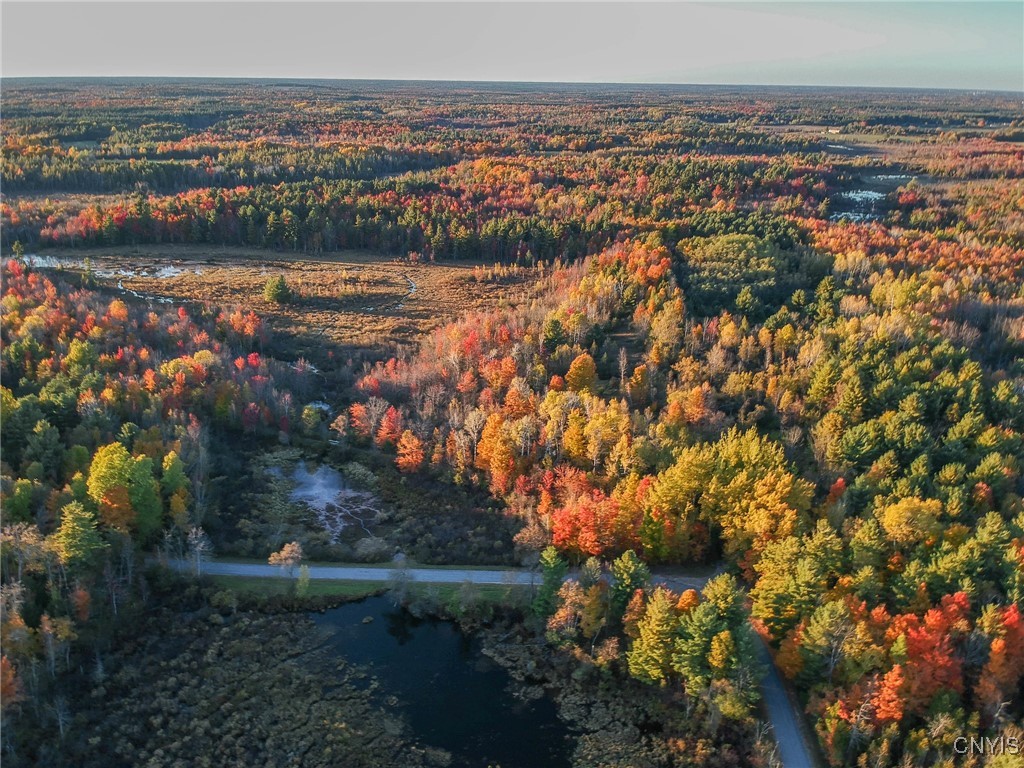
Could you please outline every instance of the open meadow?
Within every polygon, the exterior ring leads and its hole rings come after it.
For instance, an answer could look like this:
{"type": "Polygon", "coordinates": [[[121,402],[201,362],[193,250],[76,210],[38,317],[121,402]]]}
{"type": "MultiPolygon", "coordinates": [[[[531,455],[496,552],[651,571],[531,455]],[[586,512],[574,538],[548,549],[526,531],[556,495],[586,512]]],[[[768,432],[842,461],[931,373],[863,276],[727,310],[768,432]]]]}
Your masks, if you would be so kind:
{"type": "Polygon", "coordinates": [[[158,303],[206,304],[256,311],[266,319],[271,329],[291,339],[287,351],[320,365],[327,351],[344,356],[354,350],[382,352],[398,345],[416,345],[427,332],[467,311],[484,310],[521,301],[532,289],[524,269],[519,277],[497,282],[485,280],[480,276],[494,266],[480,263],[420,263],[361,251],[314,254],[280,253],[276,255],[241,247],[223,247],[142,245],[81,250],[65,248],[47,249],[41,262],[85,273],[85,258],[97,285],[132,298],[158,303]],[[284,275],[293,293],[292,301],[283,305],[266,300],[262,294],[268,279],[284,275]]]}

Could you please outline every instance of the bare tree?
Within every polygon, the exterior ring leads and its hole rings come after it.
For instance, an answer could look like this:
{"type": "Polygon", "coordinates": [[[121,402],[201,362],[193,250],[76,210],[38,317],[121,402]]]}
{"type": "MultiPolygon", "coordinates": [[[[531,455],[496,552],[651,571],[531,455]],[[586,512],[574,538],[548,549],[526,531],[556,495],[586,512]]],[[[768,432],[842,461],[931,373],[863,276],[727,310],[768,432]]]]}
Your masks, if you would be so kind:
{"type": "Polygon", "coordinates": [[[53,713],[59,730],[60,738],[63,739],[71,722],[71,713],[66,698],[61,695],[55,696],[53,707],[53,713]]]}
{"type": "Polygon", "coordinates": [[[463,410],[460,402],[456,399],[453,399],[449,402],[447,420],[449,425],[452,430],[457,430],[461,428],[463,424],[464,416],[463,410]]]}
{"type": "Polygon", "coordinates": [[[101,685],[106,678],[105,665],[99,652],[97,649],[95,656],[92,678],[95,683],[101,685]]]}
{"type": "Polygon", "coordinates": [[[482,431],[487,419],[487,415],[481,410],[475,408],[465,416],[463,426],[464,430],[470,437],[474,454],[482,431]]]}
{"type": "Polygon", "coordinates": [[[5,623],[14,616],[19,616],[25,597],[25,590],[23,584],[19,581],[12,582],[0,585],[0,621],[5,623]]]}
{"type": "Polygon", "coordinates": [[[24,523],[17,523],[13,525],[4,526],[0,534],[0,544],[4,545],[3,551],[12,553],[16,561],[17,573],[16,577],[17,581],[21,581],[25,570],[32,565],[39,562],[43,557],[43,539],[37,526],[24,523]]]}
{"type": "Polygon", "coordinates": [[[389,572],[387,585],[392,602],[396,605],[402,605],[407,601],[410,589],[413,579],[413,575],[403,559],[398,566],[389,572]]]}
{"type": "Polygon", "coordinates": [[[185,559],[185,554],[184,543],[180,529],[176,527],[172,527],[164,532],[163,542],[161,546],[161,556],[172,563],[182,563],[185,559]]]}
{"type": "Polygon", "coordinates": [[[57,642],[56,631],[52,620],[48,614],[44,613],[41,618],[38,632],[42,636],[47,662],[47,667],[51,677],[55,677],[55,663],[57,652],[57,642]]]}
{"type": "Polygon", "coordinates": [[[513,424],[513,429],[516,441],[521,456],[526,456],[529,452],[539,433],[539,426],[532,415],[526,415],[513,424]]]}
{"type": "Polygon", "coordinates": [[[192,485],[192,493],[194,501],[193,518],[197,524],[201,524],[206,511],[209,474],[209,442],[208,429],[200,424],[197,420],[193,419],[187,430],[187,450],[182,451],[186,458],[182,458],[185,462],[192,485]]]}
{"type": "Polygon", "coordinates": [[[368,418],[371,436],[376,433],[382,418],[390,406],[387,400],[374,396],[368,399],[365,405],[366,413],[368,418]]]}
{"type": "Polygon", "coordinates": [[[203,564],[209,560],[213,550],[212,544],[209,538],[201,527],[197,526],[192,526],[189,530],[187,536],[187,546],[194,573],[197,577],[201,577],[203,564]]]}
{"type": "Polygon", "coordinates": [[[116,616],[118,612],[118,598],[121,587],[121,582],[118,574],[112,563],[111,559],[108,558],[105,565],[104,572],[104,578],[114,615],[116,616]]]}

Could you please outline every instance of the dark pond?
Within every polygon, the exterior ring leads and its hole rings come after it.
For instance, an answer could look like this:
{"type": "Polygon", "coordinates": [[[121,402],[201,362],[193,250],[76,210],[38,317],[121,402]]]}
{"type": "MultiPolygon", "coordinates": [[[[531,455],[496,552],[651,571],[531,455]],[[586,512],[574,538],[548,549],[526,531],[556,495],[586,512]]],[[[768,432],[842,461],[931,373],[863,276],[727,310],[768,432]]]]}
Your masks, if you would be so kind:
{"type": "Polygon", "coordinates": [[[571,743],[567,728],[558,720],[554,703],[546,697],[526,702],[512,695],[508,673],[481,653],[478,642],[460,632],[451,622],[418,618],[392,605],[385,595],[347,604],[313,616],[315,623],[334,632],[328,643],[340,657],[353,664],[369,666],[381,684],[383,696],[394,695],[400,700],[399,708],[420,742],[451,752],[453,768],[539,768],[568,768],[571,743]],[[363,623],[364,617],[373,617],[373,622],[363,623]]]}

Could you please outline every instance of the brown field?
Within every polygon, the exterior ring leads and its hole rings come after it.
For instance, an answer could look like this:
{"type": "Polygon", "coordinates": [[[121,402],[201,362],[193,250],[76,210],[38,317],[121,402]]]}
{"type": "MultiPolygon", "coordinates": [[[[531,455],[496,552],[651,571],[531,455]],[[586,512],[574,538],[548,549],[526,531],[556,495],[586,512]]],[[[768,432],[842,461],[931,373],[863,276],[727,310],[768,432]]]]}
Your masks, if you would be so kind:
{"type": "Polygon", "coordinates": [[[165,245],[90,249],[49,249],[38,255],[80,262],[87,257],[98,282],[141,300],[171,299],[175,302],[207,302],[219,307],[253,309],[267,320],[276,337],[291,337],[302,354],[315,363],[328,348],[340,353],[359,350],[382,352],[399,345],[413,343],[431,329],[470,310],[490,308],[503,302],[517,303],[525,298],[534,281],[527,277],[495,283],[475,280],[474,269],[480,262],[416,263],[359,251],[328,254],[295,254],[239,248],[165,245]],[[282,274],[297,297],[288,305],[277,305],[262,298],[267,279],[282,274]]]}

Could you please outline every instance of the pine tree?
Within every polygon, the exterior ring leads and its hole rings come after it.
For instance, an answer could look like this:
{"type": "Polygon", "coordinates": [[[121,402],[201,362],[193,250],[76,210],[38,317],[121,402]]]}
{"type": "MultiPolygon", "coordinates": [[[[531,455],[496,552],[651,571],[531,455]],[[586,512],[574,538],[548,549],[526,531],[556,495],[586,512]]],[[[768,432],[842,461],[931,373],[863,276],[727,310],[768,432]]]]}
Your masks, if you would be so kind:
{"type": "Polygon", "coordinates": [[[647,602],[646,610],[642,619],[638,622],[637,629],[638,635],[631,650],[627,654],[627,660],[631,676],[648,683],[665,684],[671,671],[672,639],[677,622],[673,597],[665,588],[657,587],[647,602]]]}
{"type": "Polygon", "coordinates": [[[85,566],[104,545],[103,541],[98,531],[95,515],[79,502],[73,501],[62,507],[60,524],[52,539],[55,551],[63,564],[72,570],[85,566]]]}
{"type": "Polygon", "coordinates": [[[628,550],[611,563],[612,585],[611,589],[610,612],[613,620],[617,621],[621,619],[630,600],[636,590],[646,587],[650,579],[650,571],[633,550],[628,550]]]}
{"type": "Polygon", "coordinates": [[[837,669],[845,657],[847,642],[853,632],[854,628],[845,604],[839,601],[831,601],[819,606],[813,613],[802,635],[801,654],[803,661],[801,677],[810,684],[825,678],[831,684],[837,669]]]}
{"type": "Polygon", "coordinates": [[[815,292],[815,298],[814,313],[819,322],[823,324],[829,324],[836,318],[838,305],[838,293],[835,280],[832,276],[826,276],[819,284],[815,292]]]}
{"type": "Polygon", "coordinates": [[[854,371],[848,371],[842,385],[836,411],[844,417],[847,424],[859,424],[864,418],[864,410],[867,400],[862,381],[859,374],[854,371]]]}
{"type": "Polygon", "coordinates": [[[713,672],[708,661],[712,639],[721,632],[729,628],[713,604],[705,601],[679,619],[679,628],[672,652],[672,668],[682,676],[688,693],[698,692],[708,687],[713,676],[713,672]]]}
{"type": "Polygon", "coordinates": [[[542,582],[533,601],[532,608],[535,615],[546,620],[554,612],[556,605],[556,596],[568,571],[568,564],[561,556],[555,547],[549,546],[540,555],[540,565],[542,573],[542,582]]]}
{"type": "Polygon", "coordinates": [[[714,679],[739,679],[741,670],[752,668],[754,652],[744,605],[744,594],[731,574],[723,574],[712,579],[705,585],[700,603],[680,618],[672,659],[672,667],[683,676],[688,692],[699,691],[709,686],[714,679]]]}
{"type": "Polygon", "coordinates": [[[272,277],[268,279],[264,287],[263,294],[264,299],[275,304],[284,304],[289,302],[292,298],[290,290],[283,275],[280,275],[275,278],[272,277]]]}

